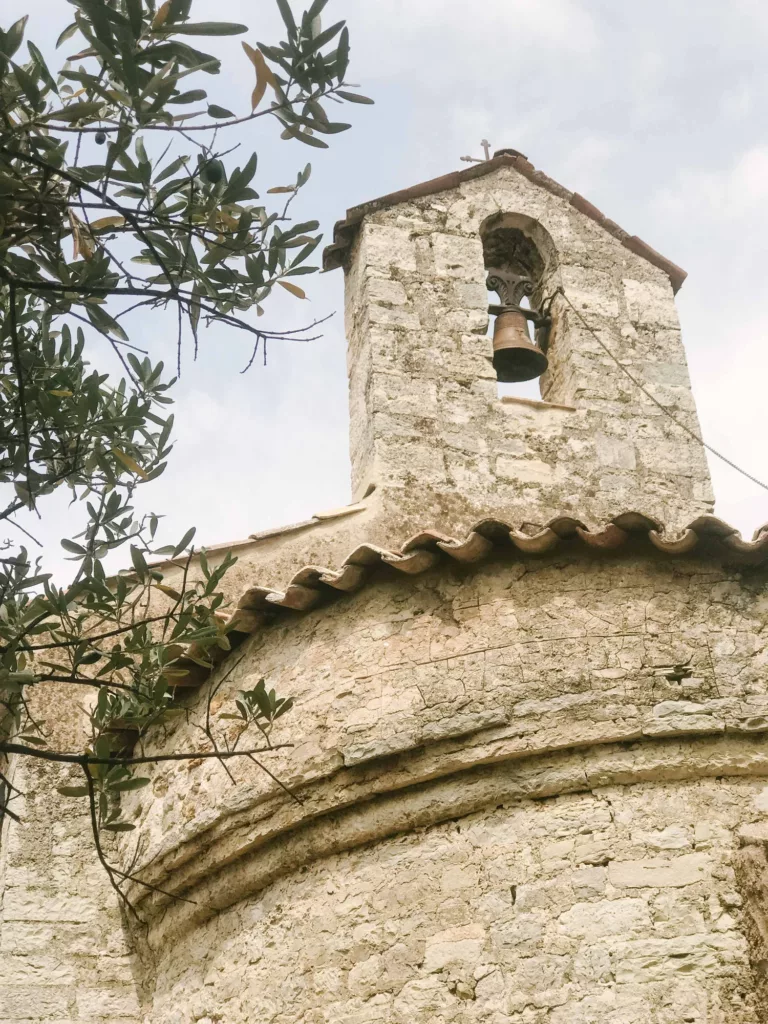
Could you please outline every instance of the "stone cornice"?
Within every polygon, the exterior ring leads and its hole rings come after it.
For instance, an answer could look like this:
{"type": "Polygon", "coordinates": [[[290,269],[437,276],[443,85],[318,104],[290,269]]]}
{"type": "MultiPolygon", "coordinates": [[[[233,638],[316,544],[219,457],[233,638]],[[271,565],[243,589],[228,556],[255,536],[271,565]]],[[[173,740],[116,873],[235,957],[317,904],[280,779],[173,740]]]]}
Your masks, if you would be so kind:
{"type": "Polygon", "coordinates": [[[768,777],[768,750],[764,741],[768,720],[757,731],[705,714],[687,725],[679,720],[660,725],[655,736],[635,727],[602,732],[595,725],[579,738],[554,733],[534,749],[511,729],[483,731],[474,738],[417,747],[369,765],[339,771],[299,788],[300,805],[283,795],[272,796],[219,820],[213,828],[197,833],[138,871],[148,883],[184,897],[185,903],[136,887],[129,895],[149,925],[150,945],[161,947],[207,919],[316,860],[498,805],[587,791],[600,786],[719,777],[768,777]]]}

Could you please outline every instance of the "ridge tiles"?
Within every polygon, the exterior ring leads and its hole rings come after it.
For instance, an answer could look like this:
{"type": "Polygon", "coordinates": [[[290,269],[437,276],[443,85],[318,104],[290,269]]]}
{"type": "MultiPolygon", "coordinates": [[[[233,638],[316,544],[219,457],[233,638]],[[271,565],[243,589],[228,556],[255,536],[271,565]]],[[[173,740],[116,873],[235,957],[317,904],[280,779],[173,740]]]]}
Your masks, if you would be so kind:
{"type": "Polygon", "coordinates": [[[552,193],[568,200],[571,206],[600,225],[607,232],[618,239],[624,247],[665,272],[669,277],[674,293],[678,291],[687,276],[685,271],[662,255],[637,236],[629,234],[581,195],[570,191],[534,167],[526,157],[514,150],[499,150],[492,159],[475,164],[467,169],[450,173],[383,196],[348,209],[346,217],[335,224],[332,243],[323,251],[323,268],[327,271],[343,266],[360,225],[367,214],[418,198],[436,194],[456,188],[466,181],[482,177],[502,167],[511,167],[535,184],[552,193]]]}

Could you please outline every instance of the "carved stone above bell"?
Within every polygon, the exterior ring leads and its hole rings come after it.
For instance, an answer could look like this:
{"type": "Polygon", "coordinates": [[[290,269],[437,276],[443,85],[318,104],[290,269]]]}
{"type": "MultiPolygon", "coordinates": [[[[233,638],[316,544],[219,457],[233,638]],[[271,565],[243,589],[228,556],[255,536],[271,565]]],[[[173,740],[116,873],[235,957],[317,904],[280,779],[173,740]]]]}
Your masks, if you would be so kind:
{"type": "Polygon", "coordinates": [[[534,289],[534,282],[529,273],[509,267],[490,268],[486,283],[488,290],[497,292],[501,307],[519,307],[523,299],[532,296],[534,289]]]}

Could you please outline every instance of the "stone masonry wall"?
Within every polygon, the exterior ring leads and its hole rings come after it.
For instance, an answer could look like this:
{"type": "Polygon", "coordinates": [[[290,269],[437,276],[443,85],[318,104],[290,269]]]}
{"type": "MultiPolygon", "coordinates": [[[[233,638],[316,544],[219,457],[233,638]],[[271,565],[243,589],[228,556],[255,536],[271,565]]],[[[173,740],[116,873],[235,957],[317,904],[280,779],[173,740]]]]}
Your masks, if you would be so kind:
{"type": "Polygon", "coordinates": [[[704,449],[644,396],[588,332],[560,296],[554,301],[549,370],[541,382],[546,406],[500,402],[491,358],[481,231],[496,217],[533,235],[547,264],[540,293],[550,296],[559,285],[620,362],[689,429],[699,432],[670,281],[663,272],[632,252],[562,198],[540,188],[508,167],[449,191],[367,214],[350,257],[346,286],[353,487],[357,498],[373,483],[387,492],[390,513],[418,529],[426,518],[442,517],[448,530],[476,515],[498,514],[540,522],[568,510],[593,522],[636,508],[678,527],[711,509],[713,500],[704,449]]]}
{"type": "Polygon", "coordinates": [[[129,945],[124,934],[119,905],[93,849],[86,803],[57,796],[56,785],[73,784],[72,773],[55,766],[18,764],[14,773],[14,782],[25,794],[24,800],[13,805],[25,824],[7,823],[2,836],[0,886],[0,1024],[54,1024],[137,1024],[140,1018],[129,945]]]}
{"type": "Polygon", "coordinates": [[[742,848],[738,851],[734,863],[737,885],[744,904],[744,931],[747,938],[755,983],[758,1016],[761,1021],[768,1020],[768,838],[764,828],[758,828],[758,835],[746,834],[742,848]]]}
{"type": "MultiPolygon", "coordinates": [[[[131,944],[123,928],[120,906],[94,850],[86,801],[60,797],[55,787],[83,780],[72,767],[15,758],[8,770],[14,784],[24,794],[11,805],[23,824],[5,820],[0,837],[0,1024],[138,1024],[140,1017],[131,944]]],[[[43,723],[53,749],[82,750],[84,743],[80,710],[53,685],[32,697],[32,714],[43,723]]],[[[106,840],[110,857],[116,853],[106,840]]]]}
{"type": "MultiPolygon", "coordinates": [[[[194,906],[134,892],[151,927],[142,954],[146,1022],[154,1024],[350,1021],[477,1021],[514,1024],[759,1024],[752,970],[762,956],[750,935],[734,870],[740,845],[768,821],[768,695],[766,683],[768,592],[764,570],[735,571],[712,562],[664,559],[645,552],[623,557],[589,557],[574,552],[546,558],[503,558],[473,571],[446,566],[409,581],[385,576],[355,596],[295,619],[286,616],[250,640],[238,665],[229,665],[212,709],[219,729],[228,697],[262,677],[298,704],[274,738],[296,744],[267,756],[266,765],[299,796],[299,804],[250,762],[230,763],[234,786],[212,762],[159,766],[132,810],[147,844],[137,869],[150,883],[186,894],[194,906]]],[[[172,734],[176,749],[192,742],[202,703],[172,734]]]]}
{"type": "Polygon", "coordinates": [[[758,1022],[745,940],[739,926],[743,907],[733,874],[734,830],[767,795],[762,782],[707,780],[680,784],[597,787],[592,792],[494,808],[318,862],[237,905],[180,941],[161,977],[150,1017],[152,1024],[250,1024],[254,1021],[325,1024],[466,1024],[479,1021],[531,1024],[750,1024],[758,1022]]]}

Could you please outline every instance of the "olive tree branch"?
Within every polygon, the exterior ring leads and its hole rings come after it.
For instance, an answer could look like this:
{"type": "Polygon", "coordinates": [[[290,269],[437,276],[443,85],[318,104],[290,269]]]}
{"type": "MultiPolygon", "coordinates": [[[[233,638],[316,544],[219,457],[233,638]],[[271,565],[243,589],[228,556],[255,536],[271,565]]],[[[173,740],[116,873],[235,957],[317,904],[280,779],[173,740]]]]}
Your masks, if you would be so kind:
{"type": "Polygon", "coordinates": [[[0,742],[0,754],[17,754],[53,762],[81,765],[122,765],[153,764],[162,762],[217,758],[221,759],[262,754],[293,747],[293,743],[272,744],[268,746],[249,749],[228,751],[217,750],[211,751],[197,751],[124,758],[117,757],[101,758],[88,754],[60,753],[13,742],[0,742]]]}

